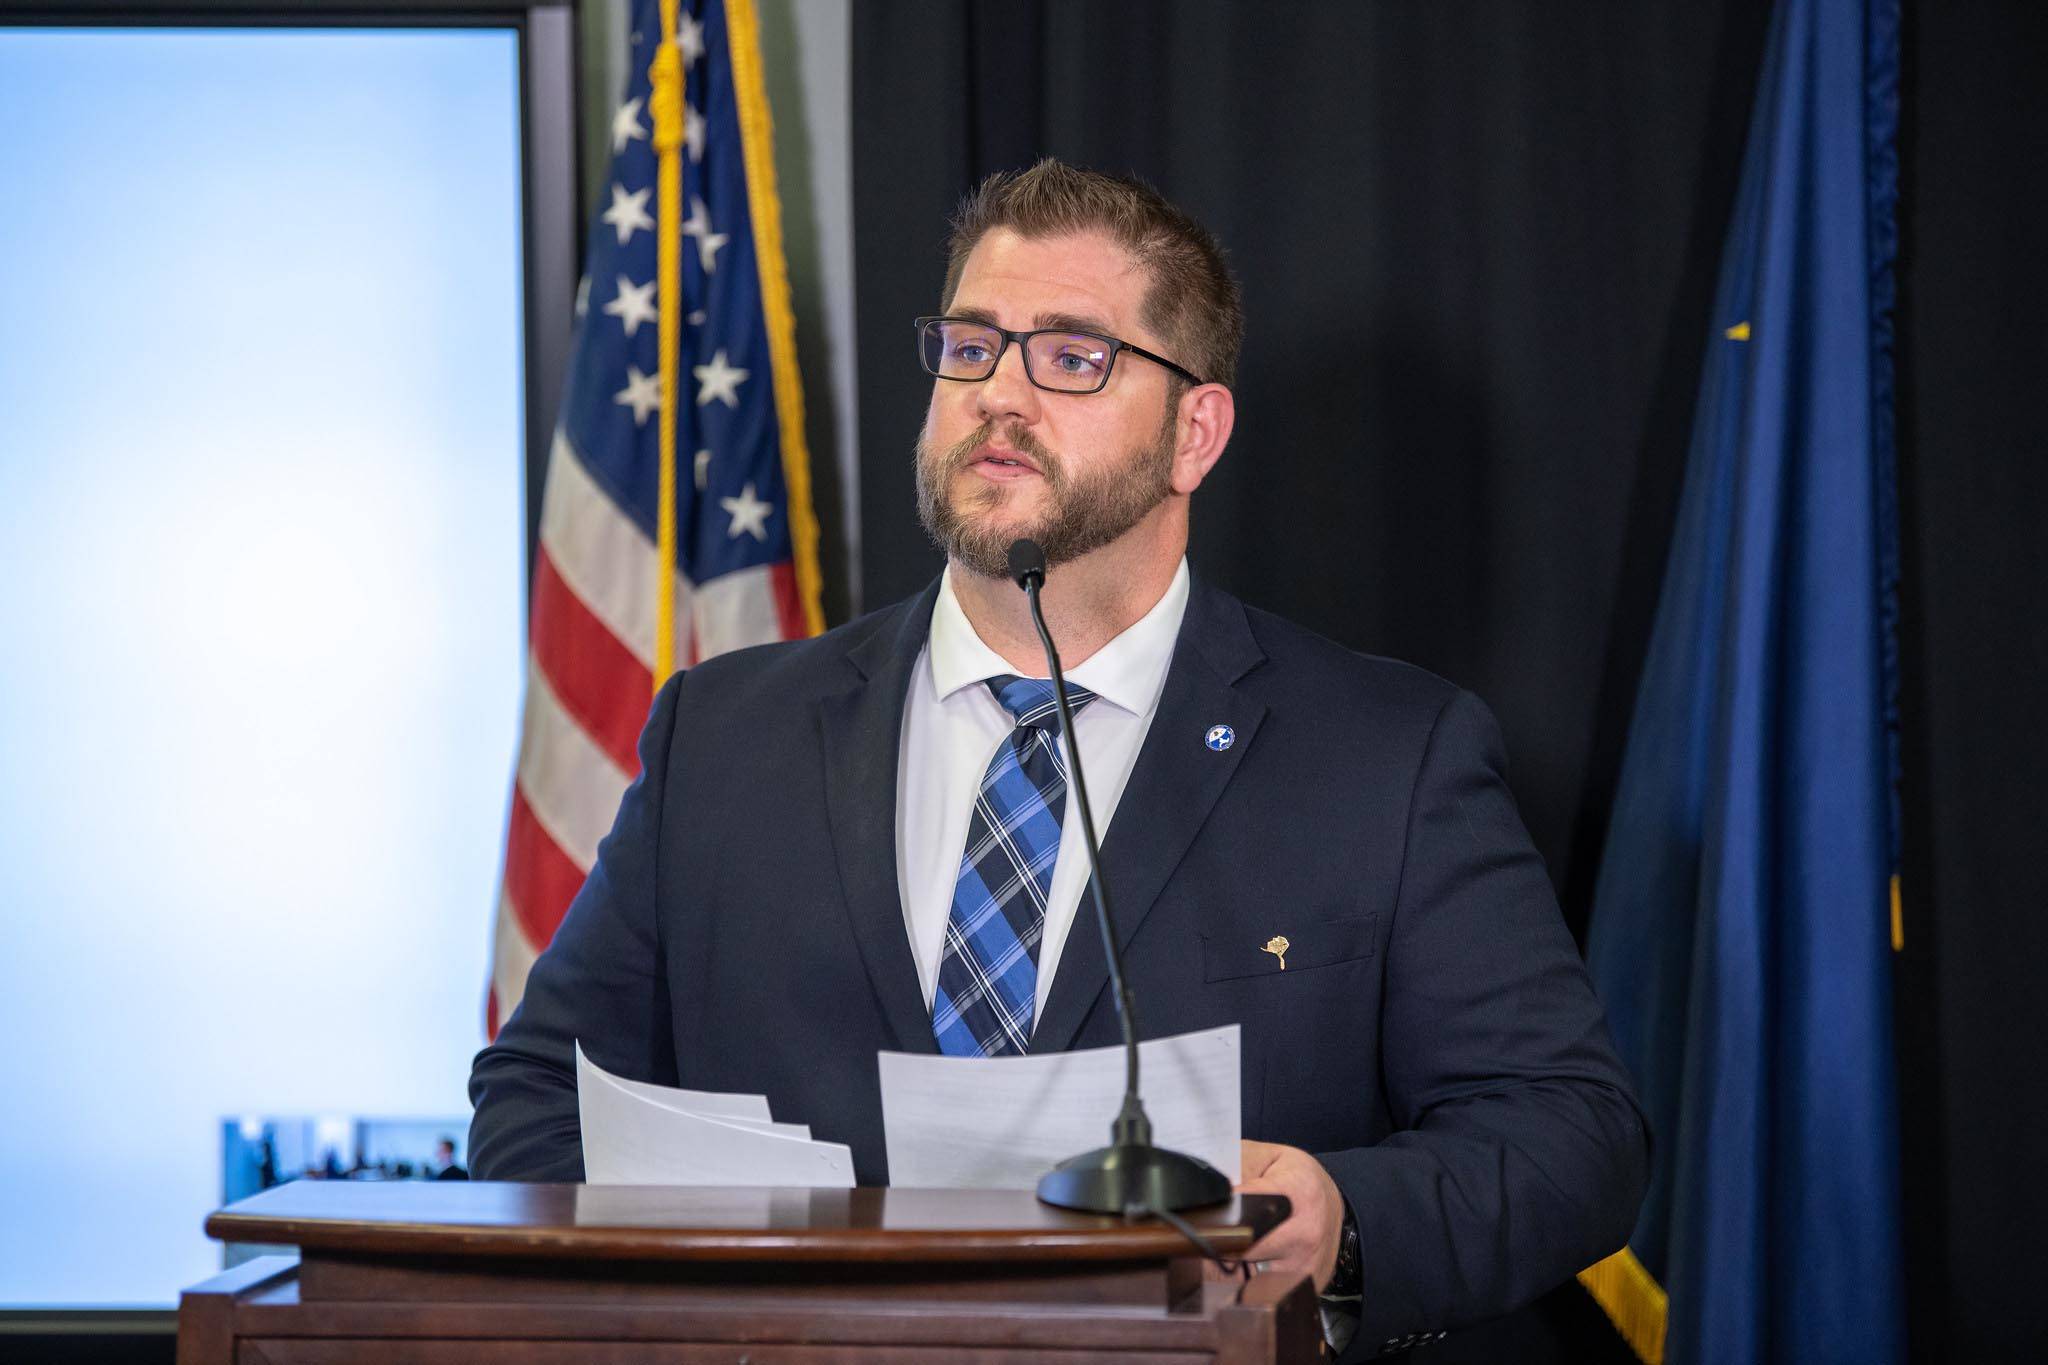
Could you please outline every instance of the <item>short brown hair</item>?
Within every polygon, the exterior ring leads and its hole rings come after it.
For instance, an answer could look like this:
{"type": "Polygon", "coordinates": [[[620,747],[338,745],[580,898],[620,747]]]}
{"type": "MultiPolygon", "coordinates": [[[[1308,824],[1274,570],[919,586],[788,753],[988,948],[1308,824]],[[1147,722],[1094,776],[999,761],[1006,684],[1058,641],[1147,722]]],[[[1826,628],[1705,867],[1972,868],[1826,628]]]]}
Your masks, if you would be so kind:
{"type": "Polygon", "coordinates": [[[988,231],[1004,227],[1031,239],[1091,230],[1103,232],[1130,252],[1152,277],[1142,308],[1142,322],[1173,350],[1172,358],[1207,381],[1232,386],[1243,329],[1243,311],[1238,287],[1212,234],[1142,181],[1077,168],[1047,157],[1025,171],[990,174],[963,200],[953,220],[942,308],[951,306],[970,253],[988,231]]]}

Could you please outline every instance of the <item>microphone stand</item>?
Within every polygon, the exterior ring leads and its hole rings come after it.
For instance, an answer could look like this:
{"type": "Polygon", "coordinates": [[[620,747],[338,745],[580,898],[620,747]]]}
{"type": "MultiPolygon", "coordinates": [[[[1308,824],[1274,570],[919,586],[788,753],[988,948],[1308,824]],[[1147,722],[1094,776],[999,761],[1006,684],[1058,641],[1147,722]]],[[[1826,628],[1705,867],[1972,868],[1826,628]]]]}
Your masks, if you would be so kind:
{"type": "Polygon", "coordinates": [[[1126,1053],[1126,1086],[1122,1107],[1111,1128],[1111,1145],[1069,1158],[1042,1177],[1036,1189],[1039,1201],[1058,1207],[1097,1213],[1125,1215],[1196,1208],[1225,1202],[1231,1195],[1230,1183],[1220,1171],[1193,1156],[1153,1146],[1151,1126],[1139,1096],[1139,1055],[1132,1002],[1114,929],[1100,855],[1060,662],[1039,601],[1046,568],[1042,548],[1030,540],[1018,540],[1008,550],[1010,574],[1027,595],[1032,620],[1044,650],[1091,868],[1090,883],[1112,987],[1117,1001],[1126,1053]]]}

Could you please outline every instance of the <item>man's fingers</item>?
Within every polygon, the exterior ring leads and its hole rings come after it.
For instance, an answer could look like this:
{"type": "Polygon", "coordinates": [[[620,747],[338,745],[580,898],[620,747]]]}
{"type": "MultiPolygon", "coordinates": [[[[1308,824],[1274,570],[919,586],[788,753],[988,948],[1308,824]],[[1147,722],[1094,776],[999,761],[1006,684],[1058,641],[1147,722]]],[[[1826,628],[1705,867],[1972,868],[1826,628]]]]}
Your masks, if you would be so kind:
{"type": "Polygon", "coordinates": [[[1290,1199],[1291,1214],[1244,1256],[1258,1270],[1307,1275],[1319,1286],[1329,1278],[1335,1231],[1332,1197],[1337,1193],[1326,1172],[1307,1154],[1283,1145],[1244,1140],[1241,1145],[1241,1177],[1238,1193],[1280,1195],[1290,1199]]]}
{"type": "MultiPolygon", "coordinates": [[[[1299,1261],[1304,1274],[1308,1271],[1306,1240],[1293,1234],[1289,1229],[1295,1220],[1290,1216],[1241,1258],[1259,1271],[1294,1269],[1293,1262],[1299,1261]]],[[[1280,1145],[1247,1140],[1241,1140],[1241,1177],[1236,1189],[1239,1194],[1289,1195],[1287,1185],[1269,1176],[1268,1172],[1287,1149],[1280,1145]]],[[[1205,1276],[1209,1278],[1229,1278],[1230,1274],[1212,1261],[1205,1264],[1205,1276]]]]}
{"type": "Polygon", "coordinates": [[[1262,1175],[1287,1149],[1282,1145],[1242,1139],[1240,1162],[1241,1168],[1240,1189],[1244,1189],[1247,1183],[1262,1175]]]}
{"type": "Polygon", "coordinates": [[[1237,1188],[1239,1195],[1276,1195],[1288,1198],[1291,1206],[1288,1222],[1292,1222],[1304,1207],[1304,1198],[1312,1191],[1302,1181],[1263,1175],[1259,1177],[1245,1179],[1237,1188]]]}
{"type": "Polygon", "coordinates": [[[1303,1220],[1290,1218],[1265,1236],[1245,1255],[1245,1259],[1253,1261],[1269,1261],[1310,1272],[1316,1248],[1313,1232],[1303,1220]]]}
{"type": "Polygon", "coordinates": [[[1263,1259],[1280,1260],[1298,1256],[1307,1257],[1313,1251],[1313,1238],[1294,1229],[1293,1224],[1284,1224],[1262,1239],[1247,1254],[1247,1259],[1259,1260],[1263,1259]]]}

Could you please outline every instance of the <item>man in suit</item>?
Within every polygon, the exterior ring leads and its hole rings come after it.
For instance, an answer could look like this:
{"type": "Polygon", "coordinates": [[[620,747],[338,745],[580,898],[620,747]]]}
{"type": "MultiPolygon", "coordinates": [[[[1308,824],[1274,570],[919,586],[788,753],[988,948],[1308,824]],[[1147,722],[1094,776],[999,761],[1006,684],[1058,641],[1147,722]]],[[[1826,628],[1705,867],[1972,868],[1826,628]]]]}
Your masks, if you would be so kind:
{"type": "Polygon", "coordinates": [[[586,884],[499,1039],[476,1060],[471,1165],[479,1178],[581,1179],[572,1041],[610,1071],[689,1088],[767,1092],[775,1110],[851,1147],[862,1183],[887,1181],[875,1057],[883,1049],[994,1054],[1111,1045],[1120,1034],[1099,937],[1081,917],[1087,871],[1035,632],[1004,555],[1015,538],[1036,538],[1050,563],[1042,600],[1080,710],[1075,720],[1141,1027],[1151,1037],[1235,1022],[1243,1027],[1243,1190],[1286,1194],[1295,1212],[1252,1255],[1308,1274],[1359,1318],[1356,1351],[1398,1347],[1519,1305],[1622,1244],[1645,1184],[1646,1132],[1591,988],[1505,784],[1498,730],[1479,701],[1419,669],[1350,652],[1190,577],[1185,560],[1190,502],[1230,436],[1241,305],[1218,248],[1205,231],[1144,186],[1048,163],[984,183],[957,219],[942,311],[917,331],[934,392],[917,453],[920,514],[949,559],[944,577],[919,596],[816,638],[713,658],[663,687],[640,743],[642,767],[586,884]]]}

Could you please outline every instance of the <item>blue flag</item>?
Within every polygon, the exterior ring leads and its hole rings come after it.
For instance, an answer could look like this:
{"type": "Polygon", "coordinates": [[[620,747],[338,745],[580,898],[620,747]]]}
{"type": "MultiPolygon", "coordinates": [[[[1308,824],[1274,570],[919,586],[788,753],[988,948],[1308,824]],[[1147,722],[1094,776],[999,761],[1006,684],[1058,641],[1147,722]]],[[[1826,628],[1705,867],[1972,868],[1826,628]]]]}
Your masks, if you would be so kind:
{"type": "Polygon", "coordinates": [[[1890,1010],[1894,859],[1893,610],[1896,557],[1891,462],[1890,323],[1898,47],[1898,0],[1784,0],[1776,8],[1728,236],[1679,513],[1595,894],[1587,953],[1622,1056],[1639,1082],[1655,1139],[1652,1187],[1628,1249],[1581,1276],[1643,1359],[1685,1365],[1834,1360],[1884,1365],[1904,1359],[1896,1101],[1890,1010]]]}

